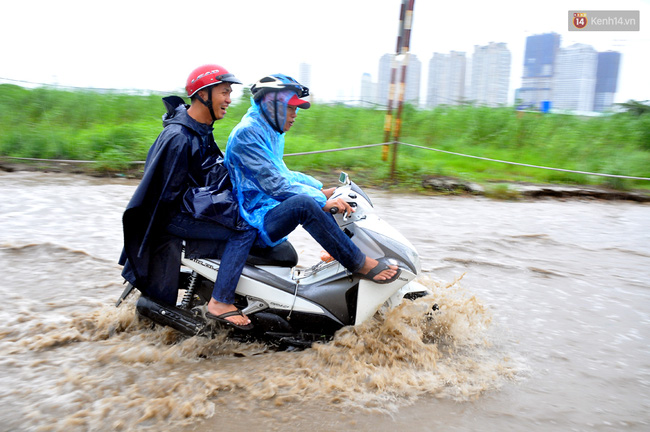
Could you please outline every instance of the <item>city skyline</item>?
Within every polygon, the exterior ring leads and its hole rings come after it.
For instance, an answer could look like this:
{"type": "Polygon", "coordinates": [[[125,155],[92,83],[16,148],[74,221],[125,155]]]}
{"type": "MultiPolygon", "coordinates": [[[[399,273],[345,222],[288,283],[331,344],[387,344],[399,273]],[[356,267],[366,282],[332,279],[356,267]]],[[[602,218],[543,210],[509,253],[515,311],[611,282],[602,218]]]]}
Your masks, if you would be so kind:
{"type": "MultiPolygon", "coordinates": [[[[489,106],[518,105],[522,108],[551,109],[580,112],[605,111],[612,108],[617,90],[621,54],[614,51],[598,52],[591,45],[575,43],[569,46],[561,46],[561,37],[556,32],[527,36],[520,86],[511,86],[511,54],[505,42],[491,43],[485,46],[475,45],[472,57],[468,60],[465,52],[433,53],[429,63],[426,85],[421,89],[421,64],[414,53],[409,55],[408,71],[404,101],[420,107],[434,107],[441,104],[452,105],[468,102],[489,106]],[[508,97],[510,87],[514,87],[514,100],[508,97]]],[[[391,65],[395,54],[385,54],[379,59],[378,80],[374,82],[370,73],[363,73],[361,85],[360,102],[375,105],[387,105],[391,65]]],[[[398,74],[396,85],[401,82],[398,74]]]]}

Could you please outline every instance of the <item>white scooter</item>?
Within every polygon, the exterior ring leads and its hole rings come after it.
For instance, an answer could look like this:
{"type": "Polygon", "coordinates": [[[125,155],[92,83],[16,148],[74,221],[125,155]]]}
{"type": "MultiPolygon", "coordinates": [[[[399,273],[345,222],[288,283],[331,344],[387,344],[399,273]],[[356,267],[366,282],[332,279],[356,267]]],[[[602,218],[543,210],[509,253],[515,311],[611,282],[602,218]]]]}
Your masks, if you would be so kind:
{"type": "MultiPolygon", "coordinates": [[[[341,197],[356,210],[350,214],[335,213],[334,217],[340,228],[345,232],[364,254],[373,258],[384,258],[401,269],[399,277],[391,283],[379,284],[354,275],[336,261],[321,261],[309,268],[297,267],[298,257],[292,245],[287,241],[273,248],[265,248],[263,256],[252,252],[244,269],[236,290],[236,306],[251,319],[254,329],[245,332],[234,328],[231,335],[241,339],[256,339],[269,342],[279,347],[307,347],[316,341],[328,341],[341,327],[360,324],[371,318],[381,308],[393,308],[406,299],[415,299],[431,293],[425,286],[414,281],[420,270],[419,255],[411,243],[392,227],[378,217],[369,198],[345,173],[341,173],[339,186],[331,197],[341,197]]],[[[156,323],[169,326],[189,335],[211,336],[221,326],[213,320],[206,319],[205,314],[220,264],[218,259],[188,259],[183,255],[179,289],[184,291],[183,298],[175,307],[163,304],[142,295],[136,303],[136,312],[156,323]]],[[[133,288],[129,284],[115,306],[120,304],[133,288]]]]}

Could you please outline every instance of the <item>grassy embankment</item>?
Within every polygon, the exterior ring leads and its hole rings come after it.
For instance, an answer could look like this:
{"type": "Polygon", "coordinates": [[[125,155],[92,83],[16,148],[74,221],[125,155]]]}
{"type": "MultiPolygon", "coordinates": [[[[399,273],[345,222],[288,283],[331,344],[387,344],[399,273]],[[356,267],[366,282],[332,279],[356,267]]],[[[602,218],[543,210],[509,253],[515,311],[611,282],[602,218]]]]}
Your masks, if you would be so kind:
{"type": "MultiPolygon", "coordinates": [[[[573,170],[650,178],[650,114],[635,116],[625,113],[604,117],[585,118],[557,114],[517,113],[512,108],[454,107],[420,110],[406,106],[402,116],[403,123],[400,141],[460,153],[508,161],[573,170]]],[[[144,160],[149,147],[161,129],[161,115],[165,112],[159,96],[142,96],[63,91],[43,88],[30,90],[10,85],[0,85],[0,156],[63,159],[94,160],[93,169],[102,172],[120,173],[130,168],[130,161],[144,160]]],[[[286,158],[287,165],[292,169],[321,174],[345,170],[363,179],[363,184],[418,189],[425,176],[449,176],[481,183],[496,181],[603,185],[621,189],[641,188],[650,190],[650,182],[591,176],[517,166],[462,157],[404,146],[399,146],[396,183],[390,180],[390,163],[381,160],[382,147],[286,158]]],[[[384,142],[384,111],[340,106],[320,105],[315,103],[309,111],[302,111],[286,140],[286,153],[346,147],[384,142]]],[[[246,98],[232,105],[226,118],[216,124],[215,137],[224,148],[229,133],[248,108],[249,102],[246,98]]]]}

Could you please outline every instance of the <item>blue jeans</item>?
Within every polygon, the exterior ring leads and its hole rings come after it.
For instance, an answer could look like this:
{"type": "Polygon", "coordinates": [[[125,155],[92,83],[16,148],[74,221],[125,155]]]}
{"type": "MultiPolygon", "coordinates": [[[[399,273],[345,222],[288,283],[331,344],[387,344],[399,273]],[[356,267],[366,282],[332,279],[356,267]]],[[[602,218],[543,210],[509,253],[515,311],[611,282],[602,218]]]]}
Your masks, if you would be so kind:
{"type": "Polygon", "coordinates": [[[257,230],[235,231],[218,224],[196,219],[188,215],[182,213],[173,217],[167,228],[167,232],[180,238],[187,239],[212,240],[225,243],[225,248],[222,255],[220,266],[214,286],[212,296],[217,301],[228,304],[234,304],[235,298],[235,290],[250,250],[257,236],[257,230]]]}
{"type": "Polygon", "coordinates": [[[305,230],[334,258],[345,267],[352,272],[359,270],[365,262],[365,256],[344,232],[339,228],[332,215],[323,211],[312,197],[304,195],[296,195],[282,202],[267,213],[264,218],[264,228],[273,242],[277,241],[291,233],[298,225],[302,225],[305,230]]]}

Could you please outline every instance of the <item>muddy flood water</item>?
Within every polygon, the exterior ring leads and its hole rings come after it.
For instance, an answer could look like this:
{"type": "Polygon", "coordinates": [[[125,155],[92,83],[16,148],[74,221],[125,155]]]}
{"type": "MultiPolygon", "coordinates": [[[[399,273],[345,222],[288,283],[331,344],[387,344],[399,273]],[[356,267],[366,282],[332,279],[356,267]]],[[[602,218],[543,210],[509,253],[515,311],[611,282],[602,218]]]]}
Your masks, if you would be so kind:
{"type": "MultiPolygon", "coordinates": [[[[243,344],[225,339],[185,338],[168,329],[153,328],[135,317],[133,297],[119,308],[113,306],[123,287],[117,262],[122,245],[120,216],[137,183],[133,180],[110,180],[60,174],[17,172],[0,174],[0,431],[79,431],[148,430],[201,431],[229,430],[314,431],[650,431],[650,205],[624,202],[543,200],[524,202],[502,202],[483,198],[408,196],[369,191],[378,213],[411,240],[421,254],[423,271],[418,280],[432,289],[435,296],[410,303],[357,328],[346,328],[331,342],[298,352],[275,352],[260,344],[243,344]],[[434,301],[442,308],[432,321],[424,318],[434,301]]],[[[291,236],[303,265],[313,265],[321,250],[303,231],[291,236]]]]}

